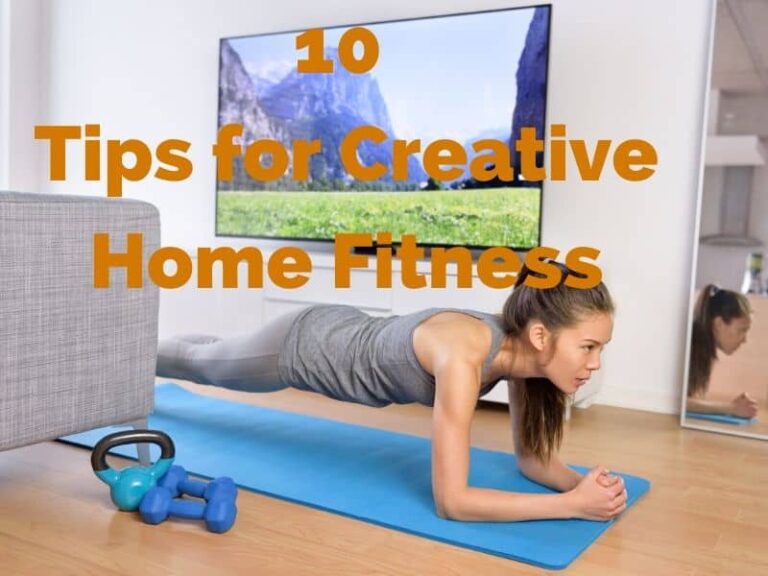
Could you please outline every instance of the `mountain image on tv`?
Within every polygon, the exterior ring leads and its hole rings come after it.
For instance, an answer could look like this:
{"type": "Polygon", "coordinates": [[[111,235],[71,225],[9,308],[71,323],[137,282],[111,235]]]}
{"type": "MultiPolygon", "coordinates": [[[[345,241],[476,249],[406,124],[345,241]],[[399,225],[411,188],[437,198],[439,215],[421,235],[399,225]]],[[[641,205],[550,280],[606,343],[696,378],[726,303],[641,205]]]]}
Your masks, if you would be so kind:
{"type": "MultiPolygon", "coordinates": [[[[513,181],[476,181],[468,170],[476,154],[471,145],[479,139],[494,139],[509,145],[519,138],[521,127],[534,127],[543,139],[549,32],[549,6],[366,25],[379,43],[379,57],[373,69],[360,75],[347,70],[340,61],[337,45],[348,27],[324,29],[324,58],[333,62],[333,73],[298,73],[296,61],[307,58],[307,49],[296,50],[297,32],[221,39],[218,125],[242,124],[241,154],[232,159],[232,178],[217,182],[217,235],[331,241],[338,232],[391,233],[395,243],[402,234],[413,234],[422,245],[504,246],[525,249],[539,244],[541,183],[521,180],[515,167],[513,181]],[[249,145],[259,140],[278,140],[289,154],[288,168],[280,179],[268,181],[253,179],[242,160],[249,145]],[[447,181],[428,177],[422,165],[422,153],[430,143],[445,138],[461,143],[466,153],[460,176],[447,181]],[[356,148],[357,162],[368,167],[379,163],[387,168],[385,175],[375,181],[354,179],[342,161],[339,147],[352,130],[361,126],[376,126],[388,136],[384,143],[362,140],[356,148]],[[292,150],[295,140],[320,141],[322,149],[309,157],[307,179],[294,178],[292,150]],[[420,141],[420,151],[408,156],[406,179],[392,178],[393,140],[420,141]]],[[[518,153],[510,147],[510,164],[517,167],[518,153]]],[[[266,168],[273,160],[268,153],[259,159],[266,168]]]]}

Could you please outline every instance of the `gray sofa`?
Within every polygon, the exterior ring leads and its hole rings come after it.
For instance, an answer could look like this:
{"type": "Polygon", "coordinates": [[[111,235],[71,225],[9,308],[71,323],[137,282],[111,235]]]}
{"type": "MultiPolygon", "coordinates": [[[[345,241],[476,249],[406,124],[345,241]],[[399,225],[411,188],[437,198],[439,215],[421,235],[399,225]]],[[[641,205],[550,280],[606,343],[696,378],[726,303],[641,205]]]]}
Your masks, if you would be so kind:
{"type": "Polygon", "coordinates": [[[144,202],[114,198],[0,192],[0,451],[106,425],[126,423],[142,428],[154,404],[154,376],[157,350],[158,290],[147,276],[147,261],[160,242],[159,214],[154,206],[144,202]],[[112,268],[110,288],[98,289],[93,286],[93,237],[96,232],[109,232],[112,252],[125,252],[128,232],[143,233],[143,288],[126,288],[126,268],[112,268]]]}

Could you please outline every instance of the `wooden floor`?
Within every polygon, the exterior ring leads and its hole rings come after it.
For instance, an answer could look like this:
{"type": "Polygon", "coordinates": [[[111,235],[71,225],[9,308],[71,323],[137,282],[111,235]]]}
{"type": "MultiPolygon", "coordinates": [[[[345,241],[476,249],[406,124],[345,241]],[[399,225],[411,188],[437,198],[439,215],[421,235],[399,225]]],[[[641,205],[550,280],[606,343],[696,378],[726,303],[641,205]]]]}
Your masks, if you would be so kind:
{"type": "MultiPolygon", "coordinates": [[[[115,511],[104,485],[90,471],[89,451],[53,442],[0,453],[0,575],[118,575],[178,574],[186,576],[219,574],[342,575],[346,574],[391,575],[544,574],[544,570],[243,491],[238,500],[239,515],[235,527],[225,535],[208,534],[198,523],[173,521],[154,527],[143,524],[134,514],[115,511]]],[[[563,455],[566,461],[583,465],[605,464],[608,468],[650,478],[652,490],[563,573],[578,575],[768,575],[768,443],[679,428],[677,417],[598,406],[576,411],[567,426],[563,455]]],[[[248,395],[189,386],[199,392],[367,425],[428,436],[430,409],[419,406],[394,406],[376,409],[335,402],[313,394],[290,390],[267,395],[248,395]]],[[[500,405],[482,405],[478,412],[473,431],[473,445],[487,449],[512,450],[506,410],[500,405]]]]}

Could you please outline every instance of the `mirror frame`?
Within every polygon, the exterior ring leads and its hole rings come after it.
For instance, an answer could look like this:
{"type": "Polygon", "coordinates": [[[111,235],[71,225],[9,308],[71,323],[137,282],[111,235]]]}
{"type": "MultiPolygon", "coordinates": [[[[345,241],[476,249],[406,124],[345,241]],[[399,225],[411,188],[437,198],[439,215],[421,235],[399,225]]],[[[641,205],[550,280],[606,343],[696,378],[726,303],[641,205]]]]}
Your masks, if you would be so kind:
{"type": "Polygon", "coordinates": [[[714,51],[715,30],[717,18],[717,11],[715,7],[712,11],[709,33],[709,49],[708,53],[702,118],[700,136],[700,159],[694,218],[694,226],[691,265],[689,284],[688,309],[686,316],[686,335],[684,365],[684,371],[680,409],[680,424],[681,428],[697,430],[760,440],[768,440],[767,435],[741,431],[736,429],[732,430],[690,423],[685,417],[689,374],[692,336],[692,324],[696,293],[695,289],[698,266],[699,246],[700,242],[699,238],[701,224],[706,153],[712,74],[714,51]]]}

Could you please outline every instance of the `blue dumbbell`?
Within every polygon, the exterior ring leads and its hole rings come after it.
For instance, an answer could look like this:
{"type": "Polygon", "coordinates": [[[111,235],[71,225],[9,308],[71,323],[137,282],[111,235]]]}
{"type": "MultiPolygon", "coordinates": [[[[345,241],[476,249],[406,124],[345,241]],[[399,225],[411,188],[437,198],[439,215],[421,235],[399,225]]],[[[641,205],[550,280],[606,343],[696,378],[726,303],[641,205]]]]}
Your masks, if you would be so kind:
{"type": "Polygon", "coordinates": [[[237,494],[237,487],[231,477],[220,477],[208,483],[190,480],[186,471],[183,467],[174,464],[168,471],[157,483],[157,485],[167,488],[175,498],[183,494],[205,499],[208,501],[212,500],[218,494],[223,494],[232,495],[233,500],[236,500],[237,494]]]}
{"type": "Polygon", "coordinates": [[[174,499],[172,492],[162,486],[156,486],[148,491],[142,500],[139,509],[143,520],[149,524],[159,524],[169,517],[175,517],[191,519],[205,519],[207,530],[217,533],[222,533],[228,531],[234,523],[237,512],[234,499],[231,495],[220,493],[206,503],[196,501],[180,499],[174,499]]]}

